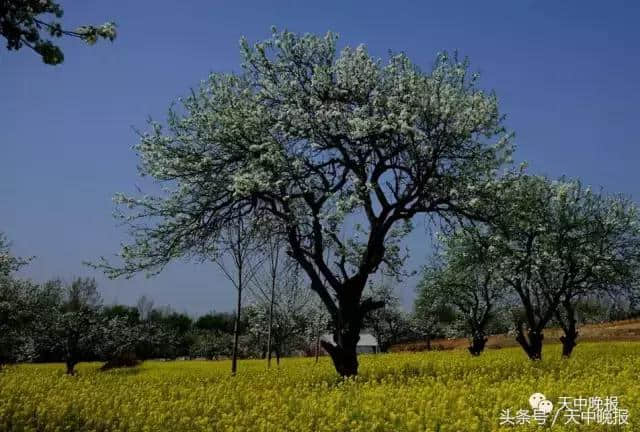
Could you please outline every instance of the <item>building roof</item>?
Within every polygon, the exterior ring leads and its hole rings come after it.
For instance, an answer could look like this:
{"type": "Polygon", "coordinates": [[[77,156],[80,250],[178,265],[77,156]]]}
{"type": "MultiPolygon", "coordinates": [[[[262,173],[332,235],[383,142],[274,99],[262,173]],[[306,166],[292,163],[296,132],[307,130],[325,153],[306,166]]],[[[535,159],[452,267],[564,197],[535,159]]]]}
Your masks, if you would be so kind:
{"type": "MultiPolygon", "coordinates": [[[[378,343],[376,339],[372,334],[368,333],[360,333],[360,339],[358,342],[357,346],[378,346],[378,343]]],[[[327,333],[321,336],[321,339],[328,342],[334,342],[332,334],[327,333]]]]}

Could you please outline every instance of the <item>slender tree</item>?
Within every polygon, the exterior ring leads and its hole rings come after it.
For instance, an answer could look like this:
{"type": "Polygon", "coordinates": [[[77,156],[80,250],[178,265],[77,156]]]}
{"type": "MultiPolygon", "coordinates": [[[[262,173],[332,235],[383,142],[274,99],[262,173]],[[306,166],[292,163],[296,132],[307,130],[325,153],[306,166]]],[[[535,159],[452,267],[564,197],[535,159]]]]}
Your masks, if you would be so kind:
{"type": "Polygon", "coordinates": [[[234,338],[232,353],[232,374],[237,373],[237,365],[239,338],[241,327],[242,300],[243,293],[255,276],[257,270],[260,266],[257,238],[251,228],[241,219],[237,219],[234,226],[228,226],[221,234],[220,238],[221,244],[220,249],[222,253],[215,258],[215,262],[236,290],[237,295],[233,334],[234,338]]]}
{"type": "Polygon", "coordinates": [[[261,312],[266,312],[267,320],[267,344],[266,348],[267,366],[270,367],[272,358],[274,333],[274,317],[278,305],[281,309],[285,304],[277,305],[277,302],[283,303],[283,298],[290,289],[293,284],[298,285],[299,280],[293,260],[287,256],[284,249],[285,240],[266,232],[260,250],[263,257],[263,267],[253,280],[252,289],[253,293],[256,298],[256,305],[261,312]]]}
{"type": "Polygon", "coordinates": [[[358,368],[356,348],[364,316],[383,304],[363,295],[369,276],[390,263],[397,263],[400,239],[411,230],[412,219],[421,214],[461,217],[472,216],[466,206],[482,185],[491,179],[512,151],[509,136],[504,130],[495,95],[477,88],[477,75],[468,72],[468,63],[443,54],[438,56],[432,71],[424,73],[403,54],[392,55],[386,63],[371,57],[364,46],[336,51],[336,36],[299,35],[274,31],[272,39],[252,46],[242,40],[243,70],[242,74],[214,74],[197,90],[182,100],[183,110],[169,114],[168,131],[155,122],[137,147],[142,173],[164,183],[166,194],[139,198],[120,195],[117,200],[128,208],[122,215],[131,226],[133,241],[122,249],[123,265],[101,264],[110,276],[129,275],[139,271],[156,272],[176,256],[208,254],[224,229],[241,217],[257,227],[269,219],[274,233],[287,239],[288,251],[308,277],[312,289],[321,298],[333,322],[334,342],[322,342],[341,376],[355,375],[358,368]]]}

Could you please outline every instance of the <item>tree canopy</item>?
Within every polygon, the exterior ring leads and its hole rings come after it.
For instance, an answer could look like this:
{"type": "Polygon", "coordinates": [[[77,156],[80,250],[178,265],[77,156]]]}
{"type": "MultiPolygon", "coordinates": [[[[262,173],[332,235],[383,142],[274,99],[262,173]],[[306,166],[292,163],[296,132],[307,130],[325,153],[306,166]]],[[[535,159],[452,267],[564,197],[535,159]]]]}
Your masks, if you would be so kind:
{"type": "MultiPolygon", "coordinates": [[[[480,262],[483,271],[489,271],[496,287],[504,286],[520,300],[523,314],[517,315],[516,330],[517,340],[532,359],[540,359],[544,328],[556,318],[565,330],[565,355],[569,355],[577,337],[575,326],[575,302],[582,297],[594,294],[634,288],[638,280],[638,259],[640,255],[640,224],[637,207],[627,198],[595,193],[577,181],[563,179],[553,181],[541,176],[512,173],[485,188],[486,197],[477,203],[477,210],[486,216],[488,223],[470,224],[455,234],[473,253],[457,254],[448,261],[452,265],[459,261],[470,268],[480,262]]],[[[456,273],[469,282],[463,271],[456,273]]],[[[458,289],[457,300],[461,299],[461,293],[458,289]]]]}
{"type": "Polygon", "coordinates": [[[127,208],[120,216],[131,226],[132,242],[122,247],[122,265],[102,264],[110,276],[130,275],[138,271],[158,272],[171,260],[181,256],[210,256],[216,249],[222,230],[239,218],[248,218],[253,224],[270,223],[272,234],[285,237],[289,252],[304,271],[336,323],[335,345],[324,344],[343,374],[353,374],[357,368],[355,349],[364,315],[382,304],[362,296],[368,277],[383,267],[396,268],[400,258],[398,242],[410,229],[414,216],[428,213],[459,217],[468,216],[472,209],[466,207],[479,185],[491,180],[512,152],[509,134],[505,132],[495,96],[478,88],[478,76],[469,72],[468,62],[441,53],[430,72],[423,72],[403,54],[391,55],[386,63],[371,56],[363,45],[337,52],[335,34],[329,33],[323,37],[274,31],[272,39],[252,45],[242,40],[243,70],[240,74],[213,74],[181,102],[181,108],[170,111],[166,127],[155,121],[137,146],[141,174],[161,182],[164,193],[139,197],[118,195],[116,200],[127,208]]]}

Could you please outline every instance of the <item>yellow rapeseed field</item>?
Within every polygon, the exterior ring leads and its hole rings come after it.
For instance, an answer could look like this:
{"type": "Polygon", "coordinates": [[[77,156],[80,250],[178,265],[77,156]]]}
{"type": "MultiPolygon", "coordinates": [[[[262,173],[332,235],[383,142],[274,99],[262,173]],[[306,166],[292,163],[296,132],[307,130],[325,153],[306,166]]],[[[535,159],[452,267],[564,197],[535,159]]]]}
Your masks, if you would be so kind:
{"type": "Polygon", "coordinates": [[[62,365],[23,365],[6,368],[0,375],[0,431],[168,431],[173,432],[224,431],[363,431],[438,431],[549,430],[549,422],[542,426],[520,419],[521,424],[500,426],[506,408],[514,415],[519,410],[529,409],[529,396],[539,391],[555,404],[562,397],[603,398],[617,396],[620,409],[628,410],[628,425],[565,425],[567,416],[561,413],[551,430],[617,431],[621,430],[640,431],[640,343],[583,343],[577,347],[573,359],[562,361],[558,345],[545,348],[543,362],[529,362],[519,349],[490,350],[477,359],[461,351],[361,356],[361,376],[347,381],[338,379],[327,357],[315,364],[313,359],[303,358],[285,359],[279,367],[267,371],[264,360],[240,361],[238,376],[230,377],[229,363],[200,361],[148,362],[135,369],[98,372],[99,364],[81,364],[78,377],[65,376],[62,365]]]}

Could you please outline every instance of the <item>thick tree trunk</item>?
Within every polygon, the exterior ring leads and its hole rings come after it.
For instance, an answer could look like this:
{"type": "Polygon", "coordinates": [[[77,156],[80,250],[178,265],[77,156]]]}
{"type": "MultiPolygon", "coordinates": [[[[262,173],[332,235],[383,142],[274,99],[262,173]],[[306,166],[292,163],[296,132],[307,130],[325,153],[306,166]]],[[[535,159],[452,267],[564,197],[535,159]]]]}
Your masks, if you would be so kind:
{"type": "Polygon", "coordinates": [[[75,375],[75,365],[78,363],[73,359],[67,359],[65,363],[66,363],[66,374],[69,375],[75,375]]]}
{"type": "MultiPolygon", "coordinates": [[[[357,345],[365,316],[370,312],[384,306],[384,302],[367,298],[362,300],[361,296],[367,281],[367,277],[362,276],[357,278],[352,278],[338,292],[337,298],[338,302],[337,309],[330,296],[321,296],[332,316],[333,332],[333,343],[322,340],[321,344],[333,361],[336,370],[343,378],[358,375],[357,345]]],[[[314,290],[321,293],[320,287],[314,290]]]]}
{"type": "Polygon", "coordinates": [[[563,345],[562,352],[562,357],[568,358],[571,356],[573,349],[577,344],[578,331],[571,332],[573,333],[565,331],[565,335],[561,336],[560,339],[563,345]]]}
{"type": "Polygon", "coordinates": [[[483,351],[488,340],[488,338],[482,333],[477,333],[473,335],[470,346],[469,345],[468,349],[472,356],[479,356],[483,351]]]}
{"type": "Polygon", "coordinates": [[[562,351],[562,355],[565,359],[570,357],[574,348],[577,344],[578,331],[577,330],[577,321],[575,317],[575,312],[573,306],[570,301],[565,301],[563,305],[567,315],[566,320],[563,324],[564,335],[559,338],[563,346],[562,351]]]}
{"type": "Polygon", "coordinates": [[[331,358],[337,371],[341,376],[346,377],[355,376],[358,372],[357,343],[359,339],[359,330],[354,336],[351,332],[346,334],[342,333],[336,343],[332,344],[325,341],[321,341],[323,348],[327,351],[331,358]]]}
{"type": "Polygon", "coordinates": [[[366,277],[359,280],[349,287],[345,287],[345,291],[351,295],[344,295],[339,300],[337,315],[333,317],[334,333],[334,345],[326,341],[321,341],[322,346],[330,356],[338,373],[344,377],[357,376],[358,370],[357,345],[360,338],[360,333],[365,315],[371,311],[384,306],[384,302],[366,299],[360,303],[362,291],[366,282],[366,277]]]}
{"type": "Polygon", "coordinates": [[[519,329],[517,334],[516,341],[521,345],[525,352],[531,360],[541,360],[542,356],[542,349],[544,334],[543,336],[542,330],[530,329],[527,333],[527,337],[525,337],[523,329],[519,329]]]}

